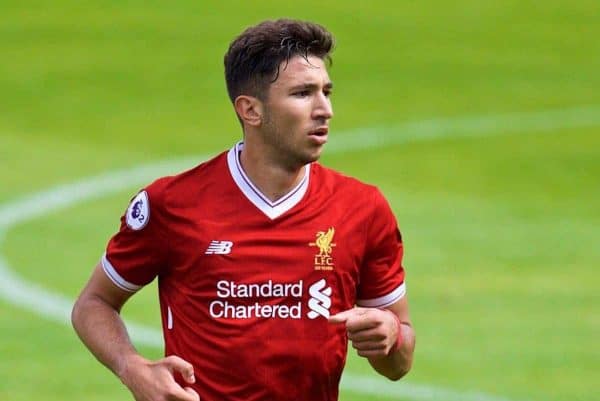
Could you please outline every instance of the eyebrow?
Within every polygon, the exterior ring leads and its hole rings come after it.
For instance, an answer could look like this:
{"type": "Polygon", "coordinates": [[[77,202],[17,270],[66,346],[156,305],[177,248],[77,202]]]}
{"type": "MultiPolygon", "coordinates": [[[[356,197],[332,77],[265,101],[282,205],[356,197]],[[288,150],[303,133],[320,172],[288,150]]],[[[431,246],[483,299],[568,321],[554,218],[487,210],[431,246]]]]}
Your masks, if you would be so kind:
{"type": "MultiPolygon", "coordinates": [[[[294,91],[295,90],[315,90],[319,88],[319,85],[315,83],[304,83],[306,84],[302,84],[291,87],[290,90],[294,91]]],[[[333,82],[329,82],[324,85],[324,89],[329,89],[330,91],[333,87],[333,82]]]]}

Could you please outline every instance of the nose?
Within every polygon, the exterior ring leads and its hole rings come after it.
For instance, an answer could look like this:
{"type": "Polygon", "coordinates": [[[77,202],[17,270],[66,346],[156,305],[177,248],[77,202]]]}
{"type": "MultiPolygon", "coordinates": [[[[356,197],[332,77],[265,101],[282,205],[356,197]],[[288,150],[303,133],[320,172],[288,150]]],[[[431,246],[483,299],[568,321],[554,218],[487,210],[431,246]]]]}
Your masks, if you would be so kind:
{"type": "Polygon", "coordinates": [[[331,99],[323,93],[319,93],[315,98],[315,103],[313,111],[313,118],[317,119],[328,120],[333,117],[333,111],[331,101],[331,99]]]}

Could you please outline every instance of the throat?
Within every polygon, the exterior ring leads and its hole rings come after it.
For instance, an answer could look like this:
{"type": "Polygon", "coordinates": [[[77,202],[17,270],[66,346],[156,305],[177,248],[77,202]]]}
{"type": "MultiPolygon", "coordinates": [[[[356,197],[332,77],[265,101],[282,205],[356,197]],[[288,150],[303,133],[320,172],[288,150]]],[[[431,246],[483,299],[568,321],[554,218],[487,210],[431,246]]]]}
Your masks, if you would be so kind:
{"type": "Polygon", "coordinates": [[[239,156],[240,166],[252,185],[256,187],[260,192],[262,196],[272,203],[276,203],[287,196],[298,188],[306,178],[308,171],[307,166],[303,166],[297,169],[291,171],[280,166],[274,165],[270,165],[261,160],[255,162],[244,153],[243,149],[239,156]]]}
{"type": "Polygon", "coordinates": [[[306,173],[306,167],[302,167],[301,169],[293,174],[281,171],[268,171],[250,173],[250,175],[246,170],[248,177],[261,193],[265,197],[272,203],[275,203],[284,198],[292,192],[301,184],[305,177],[306,173]]]}

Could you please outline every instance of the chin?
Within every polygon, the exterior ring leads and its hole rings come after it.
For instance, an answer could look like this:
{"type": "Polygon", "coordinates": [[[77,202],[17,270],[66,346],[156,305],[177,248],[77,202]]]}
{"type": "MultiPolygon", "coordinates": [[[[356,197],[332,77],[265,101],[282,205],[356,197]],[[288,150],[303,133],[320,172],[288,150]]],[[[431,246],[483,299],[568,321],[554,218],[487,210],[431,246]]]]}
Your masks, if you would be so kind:
{"type": "Polygon", "coordinates": [[[321,156],[323,149],[322,146],[306,148],[301,151],[297,151],[290,155],[291,156],[288,160],[292,162],[295,167],[299,168],[310,163],[318,161],[321,156]]]}
{"type": "Polygon", "coordinates": [[[304,164],[307,164],[318,161],[321,156],[322,150],[322,148],[317,151],[313,152],[312,152],[309,154],[307,154],[304,160],[304,164]]]}
{"type": "Polygon", "coordinates": [[[296,170],[301,168],[306,165],[316,161],[320,158],[320,154],[313,155],[309,155],[303,154],[305,155],[298,155],[294,160],[289,166],[292,170],[296,170]]]}

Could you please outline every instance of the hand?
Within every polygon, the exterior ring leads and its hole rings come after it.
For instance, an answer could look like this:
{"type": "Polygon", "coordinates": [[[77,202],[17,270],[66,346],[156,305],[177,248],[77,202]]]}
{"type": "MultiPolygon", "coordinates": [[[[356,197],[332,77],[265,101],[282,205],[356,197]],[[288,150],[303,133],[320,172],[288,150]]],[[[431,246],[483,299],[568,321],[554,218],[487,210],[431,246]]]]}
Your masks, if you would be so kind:
{"type": "Polygon", "coordinates": [[[132,393],[136,401],[200,401],[199,395],[190,387],[182,387],[174,380],[174,372],[180,373],[186,382],[191,384],[195,382],[193,367],[190,363],[176,356],[171,356],[155,361],[150,361],[138,355],[129,358],[119,375],[122,381],[129,389],[132,393]]]}
{"type": "Polygon", "coordinates": [[[392,311],[373,308],[368,308],[356,307],[351,309],[341,312],[330,317],[329,322],[335,324],[345,323],[347,332],[348,338],[352,343],[353,348],[357,350],[358,355],[368,358],[377,357],[384,357],[390,354],[390,351],[394,349],[398,346],[400,333],[400,325],[399,320],[392,311]]]}

